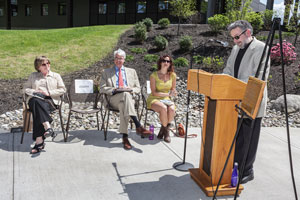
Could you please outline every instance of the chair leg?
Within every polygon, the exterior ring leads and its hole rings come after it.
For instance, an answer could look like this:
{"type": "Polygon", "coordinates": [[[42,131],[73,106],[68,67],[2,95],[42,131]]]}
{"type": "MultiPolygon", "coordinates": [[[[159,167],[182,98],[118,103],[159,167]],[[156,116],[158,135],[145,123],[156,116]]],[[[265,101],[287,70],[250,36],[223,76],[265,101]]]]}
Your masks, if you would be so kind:
{"type": "Polygon", "coordinates": [[[176,119],[176,115],[175,113],[174,119],[175,127],[175,131],[176,135],[179,135],[177,125],[176,119]]]}
{"type": "Polygon", "coordinates": [[[101,130],[105,130],[105,120],[107,112],[106,110],[104,113],[104,117],[101,111],[101,115],[102,121],[101,130]]]}
{"type": "Polygon", "coordinates": [[[23,122],[23,129],[21,138],[21,142],[19,143],[23,144],[24,133],[26,129],[27,130],[28,130],[30,125],[30,120],[31,116],[29,112],[27,111],[25,111],[25,118],[23,122]]]}
{"type": "Polygon", "coordinates": [[[106,127],[104,131],[104,139],[107,140],[107,133],[109,120],[110,112],[108,109],[108,113],[107,120],[106,127]]]}
{"type": "Polygon", "coordinates": [[[62,115],[61,108],[59,110],[59,115],[61,124],[61,128],[63,133],[64,140],[66,143],[66,136],[64,126],[62,115]]]}
{"type": "Polygon", "coordinates": [[[99,119],[98,115],[99,113],[97,111],[96,115],[97,121],[97,126],[99,132],[99,119]]]}
{"type": "Polygon", "coordinates": [[[67,142],[69,131],[69,126],[71,113],[71,109],[69,112],[67,124],[66,129],[66,135],[65,142],[67,142]]]}
{"type": "Polygon", "coordinates": [[[146,124],[147,120],[148,110],[146,109],[145,119],[144,124],[144,128],[146,128],[146,124]]]}

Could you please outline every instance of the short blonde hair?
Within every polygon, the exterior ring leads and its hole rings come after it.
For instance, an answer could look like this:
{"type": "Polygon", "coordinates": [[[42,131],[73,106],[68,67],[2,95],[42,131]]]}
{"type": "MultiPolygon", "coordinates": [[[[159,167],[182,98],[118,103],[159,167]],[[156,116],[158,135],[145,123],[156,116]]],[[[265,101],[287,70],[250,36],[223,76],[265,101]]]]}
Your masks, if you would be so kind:
{"type": "Polygon", "coordinates": [[[34,61],[34,66],[37,72],[39,72],[39,68],[45,60],[46,61],[50,64],[50,60],[45,56],[37,56],[34,61]]]}

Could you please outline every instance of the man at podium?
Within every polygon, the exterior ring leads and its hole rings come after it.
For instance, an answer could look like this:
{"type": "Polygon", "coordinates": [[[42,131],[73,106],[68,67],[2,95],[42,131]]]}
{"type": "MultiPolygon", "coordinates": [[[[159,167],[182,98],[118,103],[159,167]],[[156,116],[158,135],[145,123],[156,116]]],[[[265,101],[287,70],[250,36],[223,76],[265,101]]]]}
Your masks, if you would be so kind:
{"type": "MultiPolygon", "coordinates": [[[[228,30],[231,37],[232,37],[235,44],[228,59],[226,66],[224,69],[223,73],[233,76],[238,79],[247,83],[249,76],[255,76],[264,48],[265,44],[252,36],[253,32],[253,29],[250,23],[244,20],[240,20],[232,23],[228,26],[228,30]]],[[[257,116],[255,120],[253,129],[252,138],[250,142],[249,151],[247,155],[244,149],[246,143],[245,139],[250,133],[251,127],[251,119],[245,117],[236,140],[234,162],[238,162],[240,168],[241,166],[244,155],[247,156],[243,175],[241,183],[243,184],[254,179],[254,175],[253,166],[255,160],[258,144],[262,119],[266,112],[267,98],[267,87],[265,87],[263,96],[257,116]]],[[[259,73],[259,79],[262,79],[263,71],[265,64],[267,55],[263,60],[261,70],[259,73]]],[[[270,66],[270,62],[268,62],[267,70],[265,76],[265,80],[267,80],[270,66]]],[[[237,120],[241,120],[240,118],[237,120]]]]}

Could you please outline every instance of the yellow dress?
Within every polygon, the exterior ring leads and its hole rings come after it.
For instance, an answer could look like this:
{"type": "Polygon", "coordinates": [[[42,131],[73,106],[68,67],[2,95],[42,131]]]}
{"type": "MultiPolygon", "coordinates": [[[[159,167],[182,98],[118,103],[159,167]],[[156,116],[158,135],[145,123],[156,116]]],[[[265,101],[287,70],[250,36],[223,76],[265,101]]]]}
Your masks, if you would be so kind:
{"type": "MultiPolygon", "coordinates": [[[[167,81],[166,82],[160,79],[159,79],[157,71],[151,74],[150,77],[153,77],[155,80],[156,91],[159,92],[165,93],[169,93],[172,87],[172,83],[175,78],[176,81],[176,75],[177,74],[173,73],[170,75],[170,79],[167,81]]],[[[163,97],[153,96],[152,93],[148,96],[147,101],[147,108],[150,109],[152,104],[157,101],[162,100],[170,100],[170,98],[168,97],[163,97]]]]}

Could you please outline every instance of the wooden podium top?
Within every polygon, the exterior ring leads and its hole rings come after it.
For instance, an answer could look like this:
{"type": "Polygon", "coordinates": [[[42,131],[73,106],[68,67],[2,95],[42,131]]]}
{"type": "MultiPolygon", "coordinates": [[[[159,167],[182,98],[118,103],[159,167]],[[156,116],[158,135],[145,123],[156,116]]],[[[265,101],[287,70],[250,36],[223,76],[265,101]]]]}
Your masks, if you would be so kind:
{"type": "Polygon", "coordinates": [[[193,69],[188,70],[187,90],[191,90],[195,92],[203,94],[213,99],[218,99],[237,100],[241,100],[243,99],[247,84],[231,76],[224,74],[214,74],[201,70],[193,69]]]}

